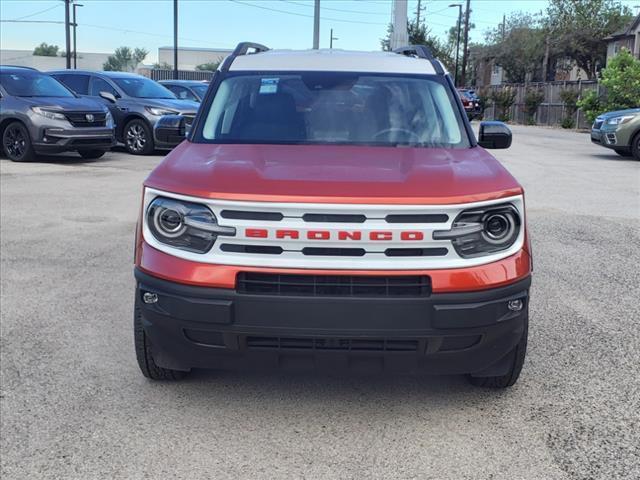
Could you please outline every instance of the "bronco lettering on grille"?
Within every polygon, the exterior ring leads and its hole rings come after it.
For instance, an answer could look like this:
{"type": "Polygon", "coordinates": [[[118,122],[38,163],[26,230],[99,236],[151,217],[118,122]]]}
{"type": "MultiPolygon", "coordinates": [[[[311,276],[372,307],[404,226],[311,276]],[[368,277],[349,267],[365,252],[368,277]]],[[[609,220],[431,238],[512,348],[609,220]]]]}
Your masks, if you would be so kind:
{"type": "MultiPolygon", "coordinates": [[[[355,230],[347,231],[312,230],[306,231],[306,233],[293,229],[278,229],[270,233],[268,229],[254,228],[245,228],[245,237],[252,238],[262,238],[291,239],[296,240],[304,237],[308,240],[315,240],[326,241],[330,240],[349,241],[362,241],[364,236],[368,241],[394,241],[394,231],[372,231],[364,235],[362,231],[355,230]]],[[[421,241],[426,237],[422,231],[402,231],[395,234],[402,241],[421,241]]]]}

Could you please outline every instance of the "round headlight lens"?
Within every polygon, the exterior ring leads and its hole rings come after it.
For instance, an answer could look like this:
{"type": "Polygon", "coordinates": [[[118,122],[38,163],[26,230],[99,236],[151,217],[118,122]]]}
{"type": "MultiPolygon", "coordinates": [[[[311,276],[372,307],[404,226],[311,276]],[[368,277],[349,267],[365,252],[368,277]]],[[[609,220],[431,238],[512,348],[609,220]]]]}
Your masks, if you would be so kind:
{"type": "Polygon", "coordinates": [[[184,217],[182,213],[174,209],[170,208],[162,207],[155,209],[153,216],[154,227],[165,236],[169,238],[176,238],[183,234],[186,229],[183,219],[184,217]]]}
{"type": "Polygon", "coordinates": [[[489,213],[484,220],[484,228],[482,234],[486,242],[496,245],[509,242],[516,231],[516,225],[512,213],[508,212],[500,213],[489,213]]]}

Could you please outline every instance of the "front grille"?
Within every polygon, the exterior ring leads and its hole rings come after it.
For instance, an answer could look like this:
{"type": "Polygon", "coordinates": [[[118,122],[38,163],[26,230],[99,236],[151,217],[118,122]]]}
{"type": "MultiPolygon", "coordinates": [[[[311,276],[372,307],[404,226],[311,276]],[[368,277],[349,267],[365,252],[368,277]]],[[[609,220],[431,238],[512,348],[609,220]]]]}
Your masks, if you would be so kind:
{"type": "Polygon", "coordinates": [[[431,282],[429,276],[367,276],[345,275],[311,275],[277,274],[249,272],[242,272],[238,274],[236,289],[238,293],[245,294],[272,295],[327,296],[356,297],[416,297],[429,296],[431,292],[431,282]]]}
{"type": "Polygon", "coordinates": [[[414,352],[419,350],[419,340],[412,340],[376,338],[371,339],[337,338],[324,338],[302,337],[298,338],[278,337],[264,337],[250,336],[246,338],[247,347],[251,349],[283,349],[316,350],[363,351],[375,351],[379,352],[390,351],[399,351],[414,352]]]}
{"type": "Polygon", "coordinates": [[[75,127],[102,127],[106,125],[106,112],[66,112],[65,115],[69,122],[75,127]],[[91,122],[87,117],[93,116],[93,120],[91,122]]]}

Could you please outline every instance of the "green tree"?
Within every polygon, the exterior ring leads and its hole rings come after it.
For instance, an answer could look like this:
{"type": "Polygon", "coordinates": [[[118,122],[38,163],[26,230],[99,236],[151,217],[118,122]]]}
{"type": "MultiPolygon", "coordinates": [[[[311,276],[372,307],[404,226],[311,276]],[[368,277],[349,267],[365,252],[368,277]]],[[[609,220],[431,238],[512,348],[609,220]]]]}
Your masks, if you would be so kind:
{"type": "Polygon", "coordinates": [[[103,69],[106,71],[122,71],[131,72],[145,59],[149,52],[145,49],[137,48],[133,50],[126,46],[124,47],[120,47],[115,51],[113,55],[109,56],[107,60],[103,65],[103,69]]]}
{"type": "Polygon", "coordinates": [[[44,42],[34,48],[33,55],[36,56],[43,56],[56,57],[59,52],[59,47],[56,45],[50,45],[44,42]]]}
{"type": "Polygon", "coordinates": [[[606,43],[603,39],[628,24],[632,17],[630,9],[626,6],[622,6],[619,0],[551,0],[546,12],[547,16],[546,22],[553,36],[553,41],[559,48],[562,54],[576,62],[579,67],[586,72],[589,79],[594,79],[599,66],[604,65],[606,54],[606,43]]]}
{"type": "Polygon", "coordinates": [[[515,13],[507,17],[504,28],[500,27],[488,32],[486,38],[489,47],[484,51],[485,56],[495,59],[496,64],[502,67],[509,81],[516,83],[523,83],[529,79],[535,80],[539,78],[545,50],[545,33],[542,27],[539,16],[521,13],[515,13]]]}
{"type": "Polygon", "coordinates": [[[168,70],[172,70],[173,68],[174,67],[170,64],[166,62],[157,62],[152,65],[153,70],[154,69],[168,70]]]}
{"type": "MultiPolygon", "coordinates": [[[[423,45],[428,47],[434,56],[440,60],[449,70],[453,70],[454,64],[451,54],[450,47],[436,36],[431,34],[431,32],[424,23],[418,24],[416,20],[408,21],[407,25],[409,40],[409,44],[414,45],[423,45]]],[[[380,40],[381,44],[382,50],[387,51],[391,51],[391,36],[393,32],[393,27],[390,23],[387,28],[387,34],[384,38],[380,40]]]]}
{"type": "Polygon", "coordinates": [[[635,58],[628,50],[624,49],[613,58],[602,72],[601,84],[607,93],[604,97],[598,97],[595,91],[591,91],[576,103],[582,109],[588,119],[592,121],[603,112],[636,107],[640,106],[640,60],[635,58]]]}
{"type": "Polygon", "coordinates": [[[202,64],[195,66],[196,70],[205,71],[211,71],[215,72],[218,68],[221,62],[217,61],[219,62],[210,62],[202,64]]]}

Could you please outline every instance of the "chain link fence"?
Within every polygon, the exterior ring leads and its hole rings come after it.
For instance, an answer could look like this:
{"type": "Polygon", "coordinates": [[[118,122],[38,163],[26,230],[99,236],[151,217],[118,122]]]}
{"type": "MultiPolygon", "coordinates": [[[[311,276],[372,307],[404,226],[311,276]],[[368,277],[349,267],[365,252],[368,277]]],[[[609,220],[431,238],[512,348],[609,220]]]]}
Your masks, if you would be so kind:
{"type": "MultiPolygon", "coordinates": [[[[162,69],[140,68],[137,73],[156,81],[163,80],[174,80],[174,70],[170,69],[162,69]]],[[[209,81],[212,79],[214,72],[209,71],[189,70],[178,70],[178,80],[209,81]]]]}

